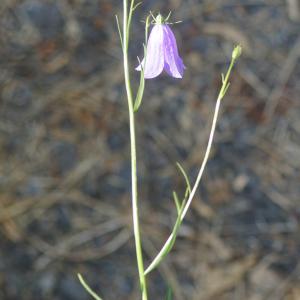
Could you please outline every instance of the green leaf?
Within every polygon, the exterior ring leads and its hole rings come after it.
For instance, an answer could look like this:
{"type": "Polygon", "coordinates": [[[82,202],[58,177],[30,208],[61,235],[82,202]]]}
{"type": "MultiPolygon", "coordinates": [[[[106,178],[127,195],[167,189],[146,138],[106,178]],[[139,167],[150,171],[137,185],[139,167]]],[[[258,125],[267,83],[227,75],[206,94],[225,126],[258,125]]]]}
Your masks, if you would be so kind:
{"type": "MultiPolygon", "coordinates": [[[[179,163],[176,164],[183,175],[185,179],[187,187],[185,197],[181,205],[178,205],[179,202],[177,194],[174,191],[173,194],[174,199],[178,212],[178,206],[181,206],[178,214],[177,219],[172,232],[157,255],[146,270],[145,275],[149,273],[156,268],[159,264],[170,251],[174,245],[177,235],[179,229],[185,215],[187,209],[188,209],[192,199],[187,199],[187,195],[191,198],[191,186],[189,182],[187,174],[179,163]]],[[[234,53],[229,67],[227,71],[226,76],[222,75],[222,86],[219,93],[216,105],[209,142],[206,150],[204,160],[198,174],[196,182],[193,188],[194,191],[198,186],[208,159],[214,134],[221,101],[227,91],[229,87],[229,80],[230,74],[234,65],[235,61],[241,53],[241,49],[237,48],[234,53]]]]}
{"type": "Polygon", "coordinates": [[[176,207],[178,216],[180,214],[181,204],[180,204],[178,196],[176,192],[174,190],[173,193],[173,197],[176,207]]]}
{"type": "Polygon", "coordinates": [[[79,280],[82,285],[89,294],[96,300],[102,300],[102,298],[97,295],[90,287],[85,281],[82,276],[81,274],[77,274],[79,280]]]}
{"type": "Polygon", "coordinates": [[[222,85],[225,81],[225,78],[223,72],[221,75],[222,81],[222,85]]]}
{"type": "Polygon", "coordinates": [[[141,2],[137,2],[139,3],[135,4],[134,8],[133,6],[133,10],[134,12],[137,8],[139,6],[143,3],[141,2]]]}
{"type": "Polygon", "coordinates": [[[166,297],[166,300],[172,300],[173,296],[172,298],[172,290],[169,286],[168,289],[166,297]]]}
{"type": "Polygon", "coordinates": [[[134,10],[135,1],[133,0],[131,0],[131,4],[130,5],[128,17],[127,24],[127,29],[126,27],[127,32],[127,36],[129,36],[130,27],[131,25],[131,21],[134,10]]]}
{"type": "Polygon", "coordinates": [[[227,82],[229,83],[225,83],[227,84],[225,85],[223,90],[222,93],[222,99],[226,94],[230,85],[230,82],[227,82]]]}
{"type": "MultiPolygon", "coordinates": [[[[142,70],[141,70],[139,87],[138,90],[134,104],[134,112],[137,112],[142,102],[143,97],[144,93],[145,83],[144,73],[144,69],[143,66],[141,66],[142,70]]],[[[150,25],[149,19],[150,21],[150,16],[147,16],[145,24],[145,44],[143,45],[144,51],[144,65],[146,64],[147,48],[148,30],[148,29],[150,25]]],[[[138,59],[139,60],[139,64],[141,64],[140,60],[138,59]]]]}
{"type": "Polygon", "coordinates": [[[173,247],[176,240],[177,234],[179,229],[182,222],[181,217],[184,207],[182,204],[179,212],[174,226],[171,234],[160,251],[157,255],[153,260],[152,262],[145,271],[144,274],[146,275],[148,274],[156,268],[171,250],[173,247]]]}
{"type": "Polygon", "coordinates": [[[182,174],[185,180],[187,186],[184,198],[181,204],[180,202],[177,194],[174,190],[173,192],[173,196],[177,211],[177,218],[171,234],[168,239],[165,243],[160,251],[157,255],[153,260],[147,269],[146,268],[145,275],[146,275],[155,269],[171,250],[173,247],[176,240],[178,231],[182,222],[182,213],[184,209],[187,198],[191,191],[191,186],[187,175],[182,166],[177,162],[176,164],[178,168],[182,174]]]}
{"type": "Polygon", "coordinates": [[[185,180],[187,187],[189,193],[191,193],[191,185],[189,181],[188,177],[185,171],[182,166],[181,166],[179,162],[176,163],[176,164],[178,168],[182,174],[185,180]]]}
{"type": "Polygon", "coordinates": [[[123,41],[121,30],[119,20],[117,15],[114,17],[116,17],[116,21],[119,35],[121,44],[122,50],[124,50],[123,41]]]}
{"type": "MultiPolygon", "coordinates": [[[[140,78],[140,82],[137,94],[134,105],[134,112],[137,112],[142,102],[142,100],[144,92],[145,85],[144,70],[143,66],[140,67],[142,67],[141,72],[140,78]]],[[[140,60],[138,58],[139,64],[141,64],[140,60]]],[[[145,49],[144,52],[145,53],[146,53],[145,49]]],[[[144,57],[146,57],[145,55],[144,57]]]]}

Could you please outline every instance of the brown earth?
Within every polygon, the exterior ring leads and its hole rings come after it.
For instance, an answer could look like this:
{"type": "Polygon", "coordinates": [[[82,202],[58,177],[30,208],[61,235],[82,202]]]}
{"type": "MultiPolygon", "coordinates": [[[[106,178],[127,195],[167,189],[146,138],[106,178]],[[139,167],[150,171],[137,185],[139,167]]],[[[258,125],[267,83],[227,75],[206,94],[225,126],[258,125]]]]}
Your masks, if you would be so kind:
{"type": "MultiPolygon", "coordinates": [[[[171,198],[172,190],[184,191],[184,183],[175,166],[176,161],[180,161],[193,181],[200,166],[207,141],[216,96],[234,44],[241,43],[245,52],[234,71],[229,92],[224,100],[213,149],[203,181],[180,233],[176,246],[161,267],[148,277],[152,299],[163,299],[168,285],[173,289],[176,300],[300,300],[300,184],[300,107],[299,103],[300,85],[300,5],[298,0],[236,0],[144,1],[134,17],[131,40],[132,78],[138,81],[138,74],[133,70],[142,51],[143,33],[143,20],[149,10],[166,14],[172,9],[172,20],[184,22],[173,26],[187,70],[183,80],[179,81],[163,75],[157,79],[147,81],[144,101],[137,115],[138,157],[140,204],[144,246],[147,262],[156,254],[172,228],[177,213],[171,198]]],[[[0,267],[0,300],[81,300],[90,299],[77,280],[76,273],[81,272],[90,284],[105,299],[140,299],[132,234],[130,196],[130,157],[127,110],[124,89],[121,53],[114,16],[121,13],[121,1],[98,0],[1,0],[0,7],[0,267]]]]}

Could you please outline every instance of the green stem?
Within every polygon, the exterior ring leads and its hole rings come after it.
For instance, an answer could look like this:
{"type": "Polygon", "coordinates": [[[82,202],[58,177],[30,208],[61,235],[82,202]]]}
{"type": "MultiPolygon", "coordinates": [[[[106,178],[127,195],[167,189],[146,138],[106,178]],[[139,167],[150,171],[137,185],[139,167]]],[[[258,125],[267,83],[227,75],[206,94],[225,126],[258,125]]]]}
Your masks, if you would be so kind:
{"type": "MultiPolygon", "coordinates": [[[[216,102],[212,125],[207,146],[202,164],[193,187],[190,193],[189,197],[181,215],[181,221],[183,220],[191,204],[195,194],[199,185],[205,169],[206,165],[208,161],[212,146],[214,136],[218,117],[220,108],[221,102],[227,91],[230,84],[229,82],[229,78],[233,67],[237,58],[238,57],[233,57],[230,64],[226,74],[225,79],[222,75],[222,86],[220,91],[216,102]]],[[[235,49],[240,48],[240,46],[236,46],[234,50],[235,52],[235,49]]]]}
{"type": "MultiPolygon", "coordinates": [[[[227,91],[230,84],[229,79],[232,69],[236,61],[241,54],[242,50],[240,46],[236,46],[233,51],[230,65],[225,76],[222,73],[222,86],[219,93],[216,103],[211,129],[208,142],[203,161],[192,189],[191,188],[187,177],[184,170],[180,166],[180,169],[184,176],[186,180],[189,193],[189,197],[184,205],[184,207],[180,208],[176,222],[172,232],[160,251],[150,264],[145,273],[146,275],[156,268],[158,265],[169,252],[174,244],[179,227],[184,218],[187,213],[199,185],[209,158],[209,155],[211,151],[212,145],[217,123],[221,102],[227,91]]],[[[175,202],[179,202],[176,198],[176,193],[174,194],[175,202]]],[[[178,211],[178,203],[177,206],[178,211]]]]}
{"type": "MultiPolygon", "coordinates": [[[[142,299],[147,300],[147,290],[146,279],[144,273],[144,267],[141,240],[139,221],[138,203],[137,182],[137,174],[136,151],[135,122],[133,104],[133,100],[129,72],[128,51],[129,33],[130,23],[128,23],[128,5],[127,0],[123,0],[124,17],[123,22],[123,44],[124,42],[123,53],[124,67],[125,83],[127,95],[129,115],[130,134],[131,150],[131,163],[132,197],[132,203],[133,223],[135,242],[136,253],[139,276],[142,294],[142,299]]],[[[133,5],[133,0],[130,7],[129,15],[131,18],[133,5]]]]}

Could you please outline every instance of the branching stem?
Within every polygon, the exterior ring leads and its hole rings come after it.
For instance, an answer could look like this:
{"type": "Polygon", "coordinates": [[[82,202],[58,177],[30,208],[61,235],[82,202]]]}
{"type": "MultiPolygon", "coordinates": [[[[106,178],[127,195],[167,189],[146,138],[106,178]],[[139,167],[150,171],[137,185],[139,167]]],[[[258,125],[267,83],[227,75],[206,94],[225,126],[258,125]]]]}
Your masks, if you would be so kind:
{"type": "Polygon", "coordinates": [[[135,243],[137,261],[139,276],[140,283],[142,294],[142,300],[148,300],[146,278],[145,279],[142,248],[140,230],[139,219],[138,202],[137,179],[136,147],[135,126],[134,106],[129,72],[128,51],[129,38],[130,26],[131,19],[134,7],[134,0],[131,1],[130,8],[128,13],[128,0],[123,0],[123,44],[123,53],[124,67],[125,83],[128,103],[129,117],[130,132],[131,154],[131,170],[132,192],[132,205],[133,223],[135,243]]]}

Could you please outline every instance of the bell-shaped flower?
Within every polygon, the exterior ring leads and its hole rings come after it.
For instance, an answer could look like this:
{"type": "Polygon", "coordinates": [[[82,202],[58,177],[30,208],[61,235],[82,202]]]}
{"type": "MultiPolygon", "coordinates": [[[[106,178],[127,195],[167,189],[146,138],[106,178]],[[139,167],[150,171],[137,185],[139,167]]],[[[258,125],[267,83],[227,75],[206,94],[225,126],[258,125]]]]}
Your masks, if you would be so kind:
{"type": "Polygon", "coordinates": [[[144,75],[144,79],[149,79],[157,77],[164,70],[171,76],[175,78],[182,78],[184,72],[185,66],[182,60],[179,55],[176,40],[174,35],[169,25],[163,23],[161,15],[160,15],[155,19],[157,22],[153,27],[149,37],[147,45],[146,58],[144,58],[140,64],[136,69],[137,71],[141,71],[143,67],[144,75]]]}

